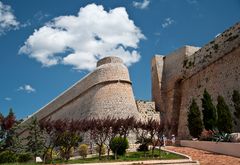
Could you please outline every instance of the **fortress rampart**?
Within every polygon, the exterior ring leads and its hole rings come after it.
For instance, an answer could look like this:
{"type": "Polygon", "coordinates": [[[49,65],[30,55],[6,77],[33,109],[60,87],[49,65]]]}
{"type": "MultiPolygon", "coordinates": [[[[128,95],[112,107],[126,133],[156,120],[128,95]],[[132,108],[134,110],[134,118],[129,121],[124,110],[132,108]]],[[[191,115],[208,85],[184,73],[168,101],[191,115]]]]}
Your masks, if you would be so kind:
{"type": "Polygon", "coordinates": [[[137,118],[141,118],[136,105],[133,93],[130,79],[127,67],[123,63],[121,59],[116,57],[107,57],[97,62],[97,68],[78,82],[68,89],[55,99],[35,113],[22,124],[27,124],[33,116],[40,120],[51,118],[51,120],[62,119],[77,119],[88,118],[92,117],[99,118],[107,117],[107,116],[119,118],[125,118],[129,116],[133,116],[137,118]]]}
{"type": "MultiPolygon", "coordinates": [[[[212,41],[200,49],[200,48],[189,46],[185,46],[166,56],[157,55],[152,58],[152,98],[156,103],[156,108],[161,112],[161,121],[164,123],[167,130],[167,134],[176,134],[180,138],[188,138],[189,134],[187,126],[187,113],[192,99],[195,98],[201,110],[201,100],[203,92],[205,88],[210,92],[216,106],[216,100],[218,95],[222,95],[225,99],[231,110],[233,118],[234,118],[233,112],[234,110],[231,98],[232,93],[235,89],[240,91],[240,23],[238,23],[221,34],[212,41]]],[[[234,131],[240,131],[240,123],[236,121],[234,124],[234,131]]]]}

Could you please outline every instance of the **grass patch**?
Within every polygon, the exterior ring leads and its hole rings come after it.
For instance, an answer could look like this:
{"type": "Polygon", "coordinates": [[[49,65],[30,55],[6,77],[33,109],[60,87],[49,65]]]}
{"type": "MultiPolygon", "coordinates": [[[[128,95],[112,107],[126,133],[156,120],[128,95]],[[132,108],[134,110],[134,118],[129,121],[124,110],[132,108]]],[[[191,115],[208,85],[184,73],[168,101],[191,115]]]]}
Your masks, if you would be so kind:
{"type": "Polygon", "coordinates": [[[32,163],[31,162],[27,163],[4,163],[0,165],[40,165],[42,164],[38,164],[33,162],[32,163]]]}
{"type": "MultiPolygon", "coordinates": [[[[178,159],[182,159],[186,158],[180,155],[179,155],[164,151],[161,151],[159,157],[159,150],[155,150],[154,152],[154,156],[152,157],[151,151],[146,152],[146,157],[144,157],[144,152],[130,152],[128,153],[124,156],[119,156],[117,160],[115,160],[113,156],[110,156],[110,160],[107,159],[107,156],[102,156],[102,160],[99,160],[97,155],[96,157],[82,159],[70,160],[68,162],[64,162],[60,160],[55,160],[54,159],[53,164],[59,163],[58,164],[62,163],[66,164],[83,163],[92,163],[109,162],[113,162],[130,161],[149,160],[161,160],[178,159]]],[[[0,164],[3,165],[40,165],[42,164],[32,163],[8,163],[4,164],[0,164]]]]}
{"type": "MultiPolygon", "coordinates": [[[[115,160],[113,156],[110,156],[110,158],[108,161],[107,156],[102,156],[102,160],[99,160],[97,156],[95,157],[83,159],[70,160],[66,163],[72,163],[70,164],[79,163],[91,163],[108,162],[113,162],[130,161],[147,160],[158,160],[175,159],[182,159],[186,158],[180,155],[175,154],[163,151],[162,150],[159,157],[159,150],[155,150],[154,155],[154,157],[152,157],[151,151],[146,152],[146,157],[144,157],[144,152],[130,152],[128,153],[124,156],[119,156],[117,160],[115,160]]],[[[60,161],[56,161],[56,163],[61,163],[60,161]]]]}

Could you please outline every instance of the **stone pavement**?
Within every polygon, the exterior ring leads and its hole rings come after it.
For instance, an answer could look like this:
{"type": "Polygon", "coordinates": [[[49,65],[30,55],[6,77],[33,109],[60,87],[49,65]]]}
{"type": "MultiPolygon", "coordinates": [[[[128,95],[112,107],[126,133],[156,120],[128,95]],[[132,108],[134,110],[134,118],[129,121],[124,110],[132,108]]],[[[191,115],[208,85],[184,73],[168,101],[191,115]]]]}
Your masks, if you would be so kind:
{"type": "Polygon", "coordinates": [[[194,160],[198,160],[199,161],[201,165],[240,165],[240,158],[224,155],[211,152],[201,150],[185,147],[181,147],[167,146],[166,149],[173,151],[174,151],[188,155],[194,160]]]}
{"type": "Polygon", "coordinates": [[[120,162],[104,163],[96,163],[74,164],[69,164],[72,165],[198,165],[198,162],[187,159],[180,159],[178,160],[152,160],[140,161],[136,161],[120,162]]]}

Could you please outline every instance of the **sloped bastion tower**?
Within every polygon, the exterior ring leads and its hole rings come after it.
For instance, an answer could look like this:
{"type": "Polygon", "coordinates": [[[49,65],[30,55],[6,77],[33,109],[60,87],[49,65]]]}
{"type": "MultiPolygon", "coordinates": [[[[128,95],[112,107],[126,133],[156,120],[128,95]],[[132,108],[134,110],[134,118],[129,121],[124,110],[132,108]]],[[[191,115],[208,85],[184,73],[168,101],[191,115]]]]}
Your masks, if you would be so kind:
{"type": "Polygon", "coordinates": [[[240,121],[234,114],[234,109],[232,99],[233,90],[237,90],[240,91],[240,23],[237,23],[219,35],[210,42],[201,48],[190,46],[185,46],[166,56],[158,55],[154,56],[152,60],[152,99],[156,104],[156,109],[161,113],[161,120],[165,127],[167,135],[176,134],[180,139],[189,138],[189,133],[187,123],[187,115],[192,99],[195,99],[201,111],[201,99],[205,88],[209,92],[213,100],[215,106],[217,103],[217,98],[219,95],[223,96],[230,109],[233,119],[234,131],[239,132],[240,130],[240,121]]]}
{"type": "MultiPolygon", "coordinates": [[[[96,118],[105,118],[108,116],[116,118],[121,118],[134,117],[137,119],[145,119],[149,117],[154,117],[159,119],[159,113],[155,112],[155,106],[153,102],[135,101],[132,88],[132,83],[131,83],[128,70],[121,59],[117,57],[105,57],[97,62],[97,68],[92,72],[87,75],[78,82],[68,89],[55,99],[49,103],[23,122],[22,125],[24,125],[30,122],[31,118],[35,117],[39,120],[49,119],[53,120],[62,119],[73,119],[96,118]]],[[[21,133],[27,133],[27,130],[25,130],[21,133]]]]}

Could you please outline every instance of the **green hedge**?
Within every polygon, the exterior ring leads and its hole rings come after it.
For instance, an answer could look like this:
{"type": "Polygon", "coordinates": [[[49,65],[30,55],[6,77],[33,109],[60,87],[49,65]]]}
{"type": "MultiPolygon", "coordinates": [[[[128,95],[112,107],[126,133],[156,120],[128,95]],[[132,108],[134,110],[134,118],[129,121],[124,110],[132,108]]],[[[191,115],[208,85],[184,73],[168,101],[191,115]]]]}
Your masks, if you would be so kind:
{"type": "Polygon", "coordinates": [[[0,153],[0,163],[8,163],[21,162],[19,163],[27,162],[33,160],[33,158],[31,154],[29,153],[24,153],[16,154],[10,151],[4,151],[0,153]]]}
{"type": "Polygon", "coordinates": [[[12,163],[17,162],[17,155],[10,151],[4,151],[0,153],[0,163],[12,163]]]}
{"type": "Polygon", "coordinates": [[[17,161],[22,163],[23,162],[27,162],[33,160],[33,158],[31,154],[29,153],[20,153],[22,154],[18,154],[18,158],[17,161]]]}

